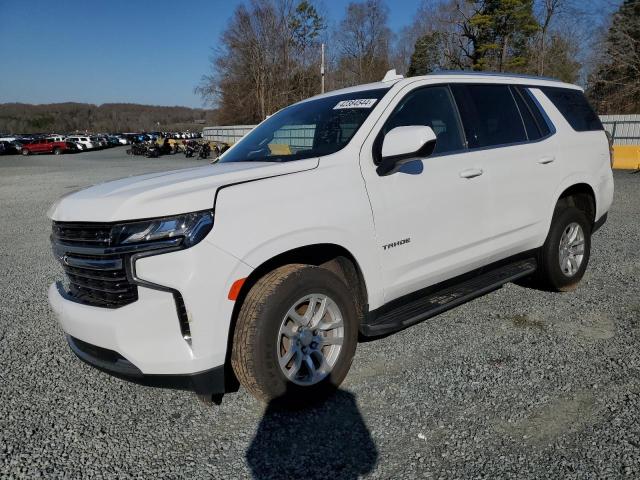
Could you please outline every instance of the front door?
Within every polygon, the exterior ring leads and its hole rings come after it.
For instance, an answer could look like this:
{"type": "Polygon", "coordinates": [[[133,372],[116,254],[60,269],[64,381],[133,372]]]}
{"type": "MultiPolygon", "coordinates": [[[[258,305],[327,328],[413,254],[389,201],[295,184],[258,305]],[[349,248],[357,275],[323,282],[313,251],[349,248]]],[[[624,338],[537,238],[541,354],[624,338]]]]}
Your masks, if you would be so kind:
{"type": "Polygon", "coordinates": [[[461,125],[450,89],[447,85],[416,87],[410,86],[398,95],[391,114],[386,118],[382,117],[363,145],[360,162],[373,212],[382,275],[386,278],[385,301],[389,301],[411,292],[437,283],[482,265],[484,261],[483,254],[490,231],[487,227],[487,220],[492,214],[489,201],[490,185],[483,173],[486,168],[482,158],[468,154],[461,125]],[[383,176],[378,175],[374,160],[383,136],[394,127],[425,124],[433,129],[437,137],[435,150],[429,157],[417,159],[404,165],[397,172],[383,176]]]}

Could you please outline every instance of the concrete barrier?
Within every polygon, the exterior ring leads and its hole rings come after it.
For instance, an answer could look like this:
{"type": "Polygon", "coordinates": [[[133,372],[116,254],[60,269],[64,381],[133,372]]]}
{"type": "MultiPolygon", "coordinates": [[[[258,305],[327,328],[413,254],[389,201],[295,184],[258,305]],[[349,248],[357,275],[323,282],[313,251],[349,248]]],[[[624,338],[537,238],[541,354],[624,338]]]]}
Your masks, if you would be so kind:
{"type": "Polygon", "coordinates": [[[613,169],[627,169],[640,170],[640,145],[614,145],[614,158],[613,169]]]}

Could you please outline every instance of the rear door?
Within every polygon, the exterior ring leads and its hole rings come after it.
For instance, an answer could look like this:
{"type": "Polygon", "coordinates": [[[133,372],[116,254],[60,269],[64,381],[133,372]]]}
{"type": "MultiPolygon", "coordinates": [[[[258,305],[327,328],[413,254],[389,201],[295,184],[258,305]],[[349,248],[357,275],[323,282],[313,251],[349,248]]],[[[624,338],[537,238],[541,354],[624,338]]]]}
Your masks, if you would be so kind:
{"type": "Polygon", "coordinates": [[[532,113],[530,105],[536,105],[525,89],[504,84],[454,84],[452,88],[463,122],[469,149],[469,155],[485,165],[484,175],[490,186],[488,199],[492,213],[486,220],[491,240],[482,252],[491,262],[538,246],[540,233],[546,212],[546,198],[552,194],[555,156],[550,129],[538,124],[544,121],[538,110],[539,119],[532,113]]]}
{"type": "Polygon", "coordinates": [[[35,153],[41,153],[45,151],[46,149],[46,140],[39,140],[35,142],[34,142],[31,147],[31,151],[35,153]]]}
{"type": "Polygon", "coordinates": [[[363,145],[360,162],[373,212],[382,274],[385,279],[385,302],[473,269],[483,264],[482,251],[490,232],[487,228],[487,222],[492,212],[489,204],[490,184],[482,172],[486,168],[481,157],[469,155],[466,149],[460,120],[448,85],[425,86],[416,88],[412,84],[398,94],[363,145]],[[423,125],[430,126],[438,136],[433,155],[404,164],[397,172],[383,176],[378,175],[374,159],[386,133],[396,126],[423,125]]]}

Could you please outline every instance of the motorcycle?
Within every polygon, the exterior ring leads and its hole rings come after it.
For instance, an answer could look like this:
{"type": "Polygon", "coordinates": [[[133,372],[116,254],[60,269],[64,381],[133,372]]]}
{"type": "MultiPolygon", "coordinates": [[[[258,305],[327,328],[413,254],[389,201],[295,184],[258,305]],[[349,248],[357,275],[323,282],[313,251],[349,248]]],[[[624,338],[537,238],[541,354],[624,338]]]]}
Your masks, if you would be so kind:
{"type": "Polygon", "coordinates": [[[157,144],[153,143],[147,149],[146,154],[145,152],[145,157],[150,158],[157,158],[160,156],[161,152],[160,148],[157,144]]]}
{"type": "Polygon", "coordinates": [[[198,158],[201,159],[208,159],[211,152],[211,148],[209,144],[205,143],[200,146],[200,148],[198,154],[198,158]]]}
{"type": "Polygon", "coordinates": [[[193,156],[196,151],[196,148],[194,144],[190,142],[186,144],[184,150],[185,157],[188,158],[194,157],[193,156]]]}

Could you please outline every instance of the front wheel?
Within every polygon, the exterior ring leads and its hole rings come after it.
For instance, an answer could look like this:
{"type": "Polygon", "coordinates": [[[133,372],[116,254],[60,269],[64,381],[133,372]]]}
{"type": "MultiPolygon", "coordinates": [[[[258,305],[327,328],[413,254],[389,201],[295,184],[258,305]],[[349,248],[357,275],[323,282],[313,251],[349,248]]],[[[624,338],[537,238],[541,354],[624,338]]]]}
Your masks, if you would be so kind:
{"type": "Polygon", "coordinates": [[[62,152],[63,151],[59,148],[55,148],[53,151],[54,154],[56,155],[60,155],[62,152]]]}
{"type": "Polygon", "coordinates": [[[538,282],[544,288],[557,291],[569,291],[575,289],[585,273],[590,256],[591,236],[591,225],[582,211],[574,207],[557,208],[554,215],[549,233],[539,255],[538,282]]]}
{"type": "Polygon", "coordinates": [[[295,264],[278,268],[261,278],[249,291],[240,310],[234,336],[231,360],[234,371],[240,382],[254,397],[266,402],[274,400],[286,406],[302,405],[320,401],[336,390],[346,376],[355,353],[358,331],[355,305],[348,288],[336,274],[319,267],[295,264]]]}
{"type": "Polygon", "coordinates": [[[30,153],[31,152],[27,149],[23,148],[21,151],[21,154],[24,156],[28,156],[30,153]]]}

